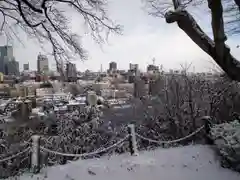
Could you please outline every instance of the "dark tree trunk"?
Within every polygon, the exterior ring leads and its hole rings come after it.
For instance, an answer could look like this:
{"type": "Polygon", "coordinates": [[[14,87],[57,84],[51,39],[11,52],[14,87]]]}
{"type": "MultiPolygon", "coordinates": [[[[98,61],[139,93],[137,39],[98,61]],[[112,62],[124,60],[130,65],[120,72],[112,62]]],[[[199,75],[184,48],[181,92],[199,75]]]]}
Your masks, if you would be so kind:
{"type": "Polygon", "coordinates": [[[232,80],[240,81],[240,62],[233,57],[230,52],[230,48],[225,44],[226,38],[224,31],[223,21],[222,14],[222,7],[221,0],[208,0],[209,5],[212,15],[212,26],[214,37],[213,41],[201,28],[197,23],[193,17],[187,11],[176,6],[179,4],[177,0],[173,0],[176,11],[170,11],[166,13],[165,18],[167,23],[172,23],[176,22],[181,29],[204,51],[211,56],[216,63],[221,67],[232,80]]]}

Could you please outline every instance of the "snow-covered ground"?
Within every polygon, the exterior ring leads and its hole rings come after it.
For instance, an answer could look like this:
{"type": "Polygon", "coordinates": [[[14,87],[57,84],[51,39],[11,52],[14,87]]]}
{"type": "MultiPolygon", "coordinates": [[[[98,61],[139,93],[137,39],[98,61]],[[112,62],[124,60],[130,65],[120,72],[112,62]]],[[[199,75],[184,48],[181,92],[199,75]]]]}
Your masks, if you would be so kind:
{"type": "Polygon", "coordinates": [[[52,167],[44,169],[40,174],[36,175],[24,174],[19,178],[23,180],[33,179],[70,180],[127,180],[205,180],[240,180],[240,174],[227,169],[221,168],[217,158],[209,147],[198,145],[196,146],[190,146],[167,149],[158,149],[154,151],[144,152],[140,152],[139,156],[133,157],[128,154],[118,155],[110,157],[105,156],[99,159],[83,160],[72,162],[66,165],[52,167]]]}

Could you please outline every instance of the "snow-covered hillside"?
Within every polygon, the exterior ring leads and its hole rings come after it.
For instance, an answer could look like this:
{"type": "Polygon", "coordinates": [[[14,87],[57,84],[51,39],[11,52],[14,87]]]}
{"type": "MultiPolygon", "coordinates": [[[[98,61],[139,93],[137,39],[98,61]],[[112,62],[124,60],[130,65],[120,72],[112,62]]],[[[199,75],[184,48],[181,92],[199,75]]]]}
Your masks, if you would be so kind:
{"type": "Polygon", "coordinates": [[[105,156],[99,159],[81,160],[64,165],[44,169],[40,174],[36,175],[25,174],[20,177],[20,179],[25,180],[35,179],[67,180],[109,180],[148,180],[146,179],[155,180],[231,180],[240,180],[240,174],[233,172],[230,170],[221,168],[217,159],[212,150],[207,146],[197,145],[199,146],[190,146],[167,149],[158,149],[154,151],[144,152],[140,152],[138,157],[133,157],[128,154],[118,155],[110,157],[105,156]]]}

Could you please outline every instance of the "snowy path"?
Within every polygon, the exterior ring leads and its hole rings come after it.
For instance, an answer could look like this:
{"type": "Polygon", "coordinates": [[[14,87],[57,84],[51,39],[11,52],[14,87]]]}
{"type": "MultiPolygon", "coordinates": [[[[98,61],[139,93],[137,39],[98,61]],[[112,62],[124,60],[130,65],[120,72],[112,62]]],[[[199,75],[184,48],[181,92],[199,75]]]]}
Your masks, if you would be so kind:
{"type": "Polygon", "coordinates": [[[231,171],[220,167],[218,162],[211,149],[206,146],[197,145],[199,146],[190,146],[178,148],[166,149],[160,149],[148,152],[140,152],[139,157],[132,157],[126,154],[110,157],[104,157],[100,159],[82,160],[70,163],[66,165],[53,167],[45,169],[39,174],[32,177],[28,174],[21,176],[20,179],[25,180],[35,179],[42,180],[40,179],[63,180],[135,180],[204,180],[240,180],[240,174],[231,171]]]}

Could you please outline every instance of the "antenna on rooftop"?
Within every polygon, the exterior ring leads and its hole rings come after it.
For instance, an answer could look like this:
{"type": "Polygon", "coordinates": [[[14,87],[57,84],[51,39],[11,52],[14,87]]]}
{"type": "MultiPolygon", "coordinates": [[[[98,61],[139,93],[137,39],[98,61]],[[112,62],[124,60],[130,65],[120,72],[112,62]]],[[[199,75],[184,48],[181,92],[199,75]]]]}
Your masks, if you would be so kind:
{"type": "Polygon", "coordinates": [[[163,71],[163,65],[161,63],[160,68],[160,70],[163,71]]]}
{"type": "Polygon", "coordinates": [[[152,60],[154,66],[155,64],[156,59],[154,58],[152,60]]]}

